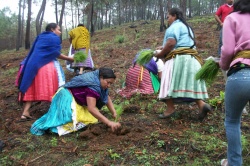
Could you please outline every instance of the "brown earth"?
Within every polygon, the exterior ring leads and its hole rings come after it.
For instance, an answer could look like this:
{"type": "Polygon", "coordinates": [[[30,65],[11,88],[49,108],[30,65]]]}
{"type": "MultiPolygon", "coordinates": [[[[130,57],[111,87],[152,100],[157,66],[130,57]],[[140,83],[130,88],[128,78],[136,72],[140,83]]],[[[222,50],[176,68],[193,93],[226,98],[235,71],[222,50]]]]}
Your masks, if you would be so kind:
{"type": "MultiPolygon", "coordinates": [[[[164,103],[157,101],[157,95],[138,95],[134,96],[129,100],[124,99],[116,94],[116,90],[121,88],[127,70],[131,64],[132,60],[137,52],[143,48],[150,48],[161,45],[164,33],[159,31],[159,23],[153,21],[148,24],[141,24],[141,22],[136,22],[138,33],[133,28],[129,28],[129,24],[96,32],[92,38],[92,44],[91,49],[96,67],[107,66],[115,69],[117,77],[116,84],[111,87],[110,94],[116,104],[124,102],[126,106],[121,119],[122,128],[114,134],[106,125],[100,123],[89,126],[83,130],[75,133],[59,137],[53,134],[46,134],[42,136],[34,136],[29,133],[30,126],[35,121],[22,122],[18,122],[22,112],[22,107],[17,102],[17,95],[18,91],[14,84],[16,74],[19,64],[28,52],[26,51],[4,51],[0,53],[1,57],[0,68],[1,66],[1,76],[0,83],[1,87],[0,102],[0,139],[5,145],[0,153],[0,164],[7,165],[82,165],[87,164],[103,166],[116,165],[218,165],[219,161],[226,156],[226,146],[216,147],[208,150],[206,145],[211,140],[210,137],[216,138],[216,142],[225,141],[225,134],[223,126],[224,111],[221,105],[208,115],[208,117],[202,122],[196,121],[197,111],[197,107],[194,105],[176,105],[177,116],[169,119],[158,119],[157,115],[167,107],[164,103]],[[115,43],[114,39],[116,35],[125,35],[125,43],[115,43]],[[198,139],[194,134],[198,133],[202,136],[198,139]],[[206,140],[206,135],[211,136],[206,140]]],[[[190,22],[196,34],[197,48],[201,55],[205,58],[212,55],[216,56],[218,40],[218,32],[214,21],[206,22],[202,21],[190,22]]],[[[220,91],[224,91],[224,83],[223,76],[220,74],[214,84],[207,88],[211,99],[220,95],[220,91]]],[[[34,103],[30,111],[33,117],[38,118],[47,112],[50,103],[34,103]]],[[[66,70],[63,60],[61,63],[64,67],[67,81],[75,75],[66,70]]],[[[65,55],[69,47],[69,43],[66,39],[62,44],[65,55]]],[[[249,131],[249,116],[246,116],[245,125],[243,131],[249,131]]],[[[110,118],[108,112],[102,111],[104,115],[110,118]]]]}

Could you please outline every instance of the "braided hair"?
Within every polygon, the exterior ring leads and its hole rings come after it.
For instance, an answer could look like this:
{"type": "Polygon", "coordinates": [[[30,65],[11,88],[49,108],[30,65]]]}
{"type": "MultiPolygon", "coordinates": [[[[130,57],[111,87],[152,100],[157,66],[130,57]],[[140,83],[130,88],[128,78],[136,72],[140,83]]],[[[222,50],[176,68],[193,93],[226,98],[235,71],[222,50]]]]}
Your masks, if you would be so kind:
{"type": "Polygon", "coordinates": [[[188,33],[190,37],[194,42],[194,45],[193,46],[197,45],[196,44],[195,39],[195,35],[194,37],[191,35],[190,28],[194,36],[194,32],[193,30],[187,23],[183,15],[183,12],[178,8],[173,8],[169,10],[169,14],[173,16],[176,15],[176,18],[180,20],[187,28],[188,29],[188,33]]]}

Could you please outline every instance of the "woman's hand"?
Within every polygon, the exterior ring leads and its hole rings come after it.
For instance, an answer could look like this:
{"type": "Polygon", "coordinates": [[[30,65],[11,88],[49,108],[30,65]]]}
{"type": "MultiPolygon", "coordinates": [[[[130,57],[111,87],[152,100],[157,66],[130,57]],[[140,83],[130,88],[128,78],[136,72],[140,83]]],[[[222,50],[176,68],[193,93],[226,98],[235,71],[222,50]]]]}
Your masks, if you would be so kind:
{"type": "Polygon", "coordinates": [[[162,50],[163,48],[163,46],[160,46],[156,47],[156,50],[162,50]]]}
{"type": "Polygon", "coordinates": [[[74,58],[72,57],[68,57],[68,61],[73,62],[74,62],[74,58]]]}
{"type": "Polygon", "coordinates": [[[119,122],[115,122],[111,121],[108,123],[108,125],[111,129],[113,133],[114,132],[121,127],[121,124],[119,122]]]}
{"type": "Polygon", "coordinates": [[[57,58],[65,60],[72,62],[74,62],[74,58],[72,57],[70,57],[62,54],[57,58]]]}

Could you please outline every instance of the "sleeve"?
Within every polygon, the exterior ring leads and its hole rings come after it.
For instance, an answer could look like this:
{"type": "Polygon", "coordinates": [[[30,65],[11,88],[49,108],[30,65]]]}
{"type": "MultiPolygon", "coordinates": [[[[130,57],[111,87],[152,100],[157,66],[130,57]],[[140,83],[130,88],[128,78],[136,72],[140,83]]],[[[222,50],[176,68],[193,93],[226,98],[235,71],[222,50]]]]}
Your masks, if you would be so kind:
{"type": "Polygon", "coordinates": [[[180,33],[180,28],[175,25],[171,27],[170,26],[169,30],[166,31],[166,40],[170,38],[174,38],[177,42],[178,40],[176,39],[179,39],[180,33]]]}
{"type": "Polygon", "coordinates": [[[232,60],[234,56],[234,51],[236,44],[235,37],[236,29],[235,25],[236,25],[233,20],[229,15],[225,20],[224,22],[223,29],[223,35],[222,33],[223,38],[222,39],[223,45],[221,48],[221,59],[219,63],[221,68],[224,70],[227,70],[229,67],[232,60]]]}
{"type": "Polygon", "coordinates": [[[223,6],[219,7],[215,14],[220,17],[222,14],[222,7],[223,6]]]}
{"type": "Polygon", "coordinates": [[[87,93],[86,96],[87,97],[92,97],[98,99],[99,99],[100,95],[95,91],[89,88],[86,88],[87,93]]]}
{"type": "Polygon", "coordinates": [[[160,59],[158,59],[157,63],[156,61],[158,72],[162,72],[164,67],[164,62],[160,59]]]}

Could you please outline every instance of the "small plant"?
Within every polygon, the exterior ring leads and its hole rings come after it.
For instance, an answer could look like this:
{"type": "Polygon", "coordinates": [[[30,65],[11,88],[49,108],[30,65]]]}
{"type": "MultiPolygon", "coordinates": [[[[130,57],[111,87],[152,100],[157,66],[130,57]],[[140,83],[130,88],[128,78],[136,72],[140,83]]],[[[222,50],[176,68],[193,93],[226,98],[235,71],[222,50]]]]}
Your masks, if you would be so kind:
{"type": "Polygon", "coordinates": [[[119,105],[114,104],[114,105],[117,115],[115,119],[115,122],[118,122],[123,112],[123,104],[119,104],[119,105]]]}
{"type": "Polygon", "coordinates": [[[162,140],[158,140],[157,142],[157,146],[160,148],[164,146],[165,144],[166,143],[162,140]]]}
{"type": "Polygon", "coordinates": [[[209,100],[209,104],[214,107],[215,107],[216,110],[218,106],[223,104],[225,99],[225,92],[221,91],[220,92],[220,96],[215,97],[215,98],[209,100]]]}
{"type": "Polygon", "coordinates": [[[1,158],[0,159],[0,163],[3,165],[12,165],[13,164],[11,160],[10,161],[9,156],[5,156],[1,158]]]}
{"type": "Polygon", "coordinates": [[[117,35],[115,38],[115,42],[122,43],[124,42],[125,38],[123,35],[117,35]]]}
{"type": "Polygon", "coordinates": [[[114,160],[119,159],[117,158],[121,158],[122,157],[118,154],[112,151],[114,150],[111,149],[106,150],[109,152],[110,157],[114,160]]]}
{"type": "Polygon", "coordinates": [[[57,146],[58,142],[57,138],[53,137],[50,141],[52,147],[53,145],[53,147],[57,146]]]}
{"type": "Polygon", "coordinates": [[[249,146],[247,139],[248,138],[244,135],[241,136],[242,147],[242,151],[250,152],[248,150],[248,144],[249,146]]]}

